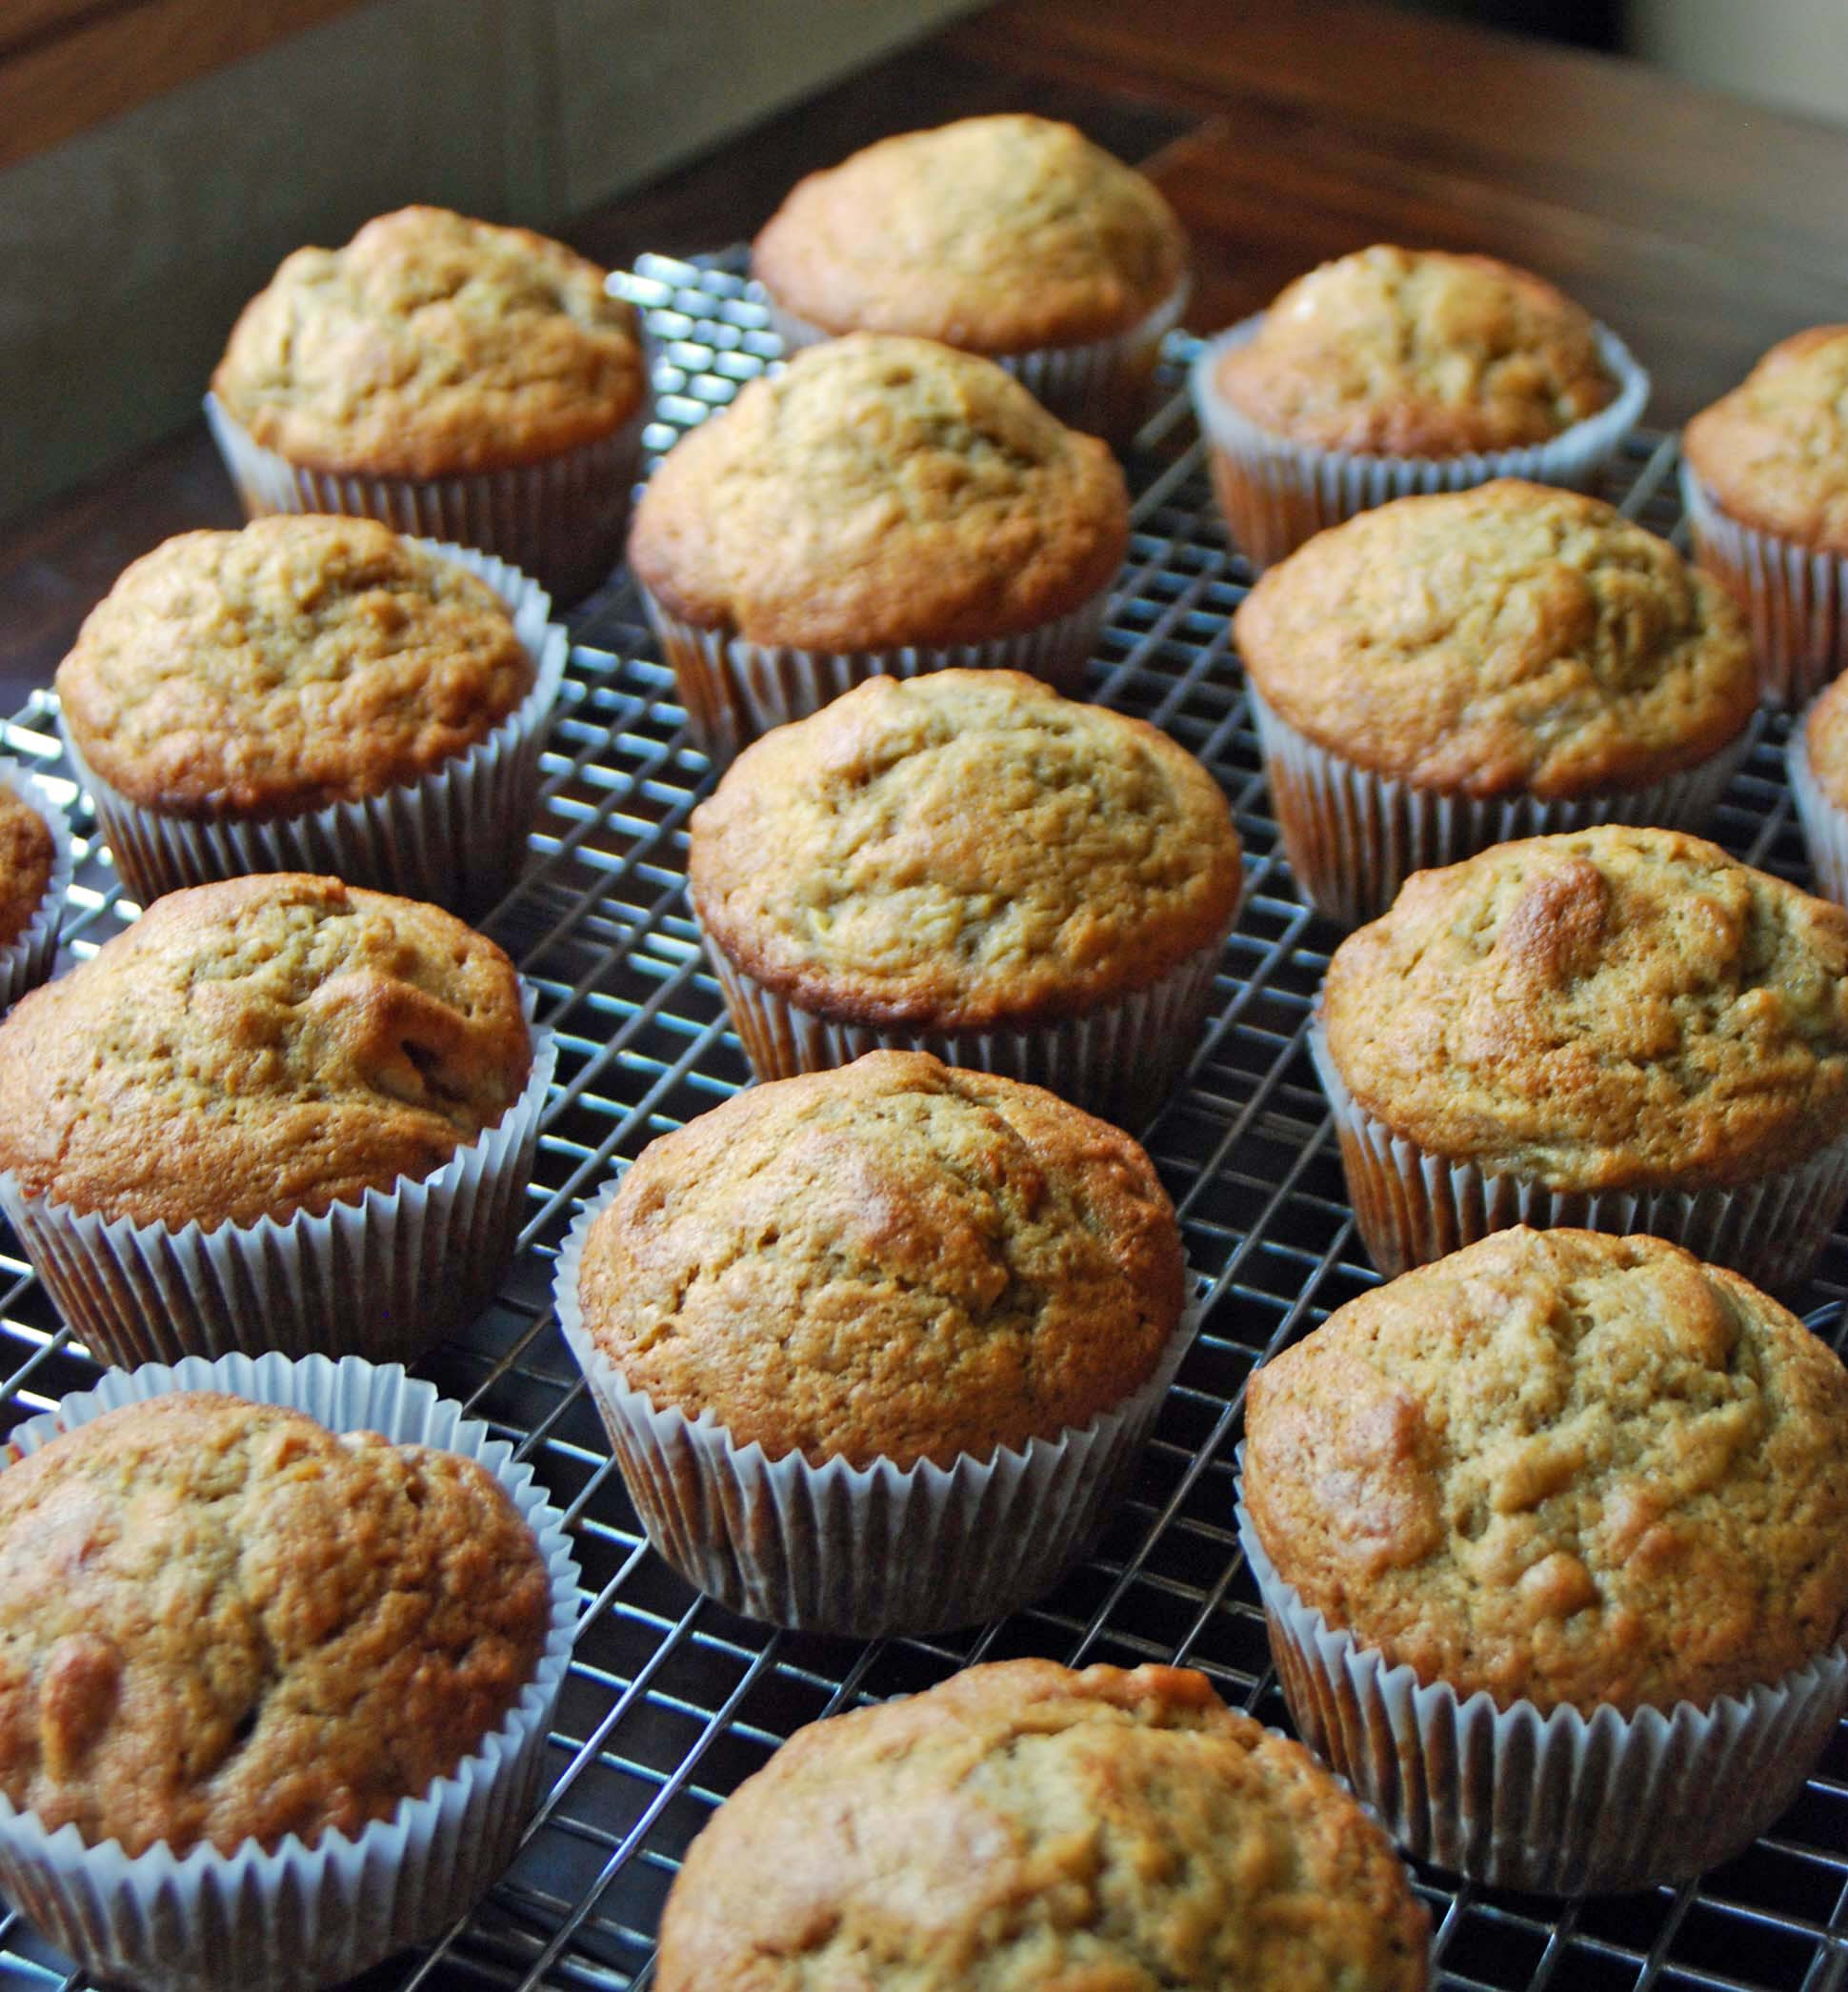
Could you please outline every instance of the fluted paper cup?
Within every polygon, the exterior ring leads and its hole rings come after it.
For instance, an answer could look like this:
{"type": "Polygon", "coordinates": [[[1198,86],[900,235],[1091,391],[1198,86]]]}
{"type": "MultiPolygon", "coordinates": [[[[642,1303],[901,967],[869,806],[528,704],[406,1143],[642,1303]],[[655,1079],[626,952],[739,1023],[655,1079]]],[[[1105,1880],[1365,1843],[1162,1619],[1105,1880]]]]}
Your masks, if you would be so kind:
{"type": "MultiPolygon", "coordinates": [[[[1023,352],[982,354],[1018,379],[1040,403],[1068,426],[1102,436],[1119,447],[1126,446],[1150,412],[1155,370],[1164,337],[1178,323],[1192,293],[1191,278],[1185,278],[1160,304],[1129,331],[1096,341],[1033,349],[1023,352]]],[[[765,294],[770,325],[788,354],[838,336],[784,309],[765,294]]]]}
{"type": "Polygon", "coordinates": [[[1646,785],[1552,800],[1522,794],[1482,798],[1428,790],[1371,771],[1317,743],[1269,706],[1249,677],[1247,683],[1276,816],[1293,875],[1309,903],[1326,916],[1354,927],[1383,915],[1412,873],[1459,861],[1496,843],[1611,822],[1698,830],[1710,815],[1757,735],[1752,723],[1719,752],[1693,767],[1646,785]]]}
{"type": "Polygon", "coordinates": [[[0,755],[0,783],[10,789],[44,821],[54,844],[52,865],[42,898],[26,925],[14,939],[0,949],[0,1011],[50,977],[54,964],[64,906],[73,873],[73,853],[67,816],[42,781],[19,760],[0,755]]]}
{"type": "Polygon", "coordinates": [[[1317,533],[1358,513],[1408,495],[1466,490],[1506,476],[1583,491],[1595,491],[1608,463],[1644,412],[1651,380],[1615,333],[1600,326],[1595,329],[1600,355],[1619,390],[1609,405],[1545,442],[1500,451],[1435,457],[1413,457],[1318,448],[1264,430],[1231,405],[1217,391],[1214,374],[1226,351],[1252,342],[1265,320],[1261,313],[1239,322],[1205,344],[1193,364],[1190,382],[1195,410],[1208,447],[1209,469],[1216,496],[1237,547],[1255,568],[1277,562],[1317,533]]]}
{"type": "Polygon", "coordinates": [[[97,1977],[160,1992],[302,1992],[346,1980],[410,1943],[428,1940],[472,1906],[512,1857],[536,1798],[550,1720],[569,1660],[575,1625],[577,1572],[561,1517],[510,1446],[399,1367],[311,1357],[295,1362],[274,1355],[116,1372],[14,1431],[3,1456],[14,1460],[107,1411],[180,1390],[212,1390],[298,1409],[336,1431],[376,1430],[394,1441],[433,1446],[476,1459],[498,1479],[537,1538],[552,1592],[550,1626],[535,1674],[499,1725],[447,1776],[352,1835],[331,1829],[311,1848],[292,1833],[268,1853],[253,1841],[229,1856],[205,1843],[177,1858],[164,1842],[131,1859],[116,1841],[88,1846],[73,1823],[52,1832],[0,1796],[0,1892],[52,1942],[97,1977]]]}
{"type": "Polygon", "coordinates": [[[1190,1302],[1149,1379],[1116,1409],[1018,1450],[1000,1446],[989,1459],[963,1454],[947,1469],[926,1459],[906,1467],[882,1459],[862,1469],[836,1458],[815,1466],[797,1451],[772,1460],[758,1442],[739,1447],[709,1410],[693,1419],[631,1387],[584,1323],[578,1292],[580,1265],[590,1229],[620,1187],[614,1180],[579,1214],[557,1258],[554,1302],[561,1329],[585,1378],[638,1515],[654,1548],[687,1581],[747,1617],[795,1629],[864,1638],[947,1630],[1004,1614],[1046,1593],[1078,1560],[1122,1493],[1203,1312],[1196,1277],[1189,1275],[1190,1302]]]}
{"type": "Polygon", "coordinates": [[[638,584],[644,608],[700,743],[717,766],[728,765],[745,746],[776,726],[811,715],[868,678],[880,675],[910,678],[947,669],[1013,669],[1039,677],[1069,696],[1080,696],[1110,597],[1108,589],[1069,614],[1028,632],[980,644],[832,652],[784,645],[760,645],[684,621],[638,584]]]}
{"type": "Polygon", "coordinates": [[[270,818],[187,816],[137,803],[93,773],[60,716],[65,745],[125,882],[141,904],[185,887],[256,873],[297,871],[337,875],[349,884],[390,892],[466,912],[482,910],[501,897],[518,875],[540,780],[540,760],[571,648],[564,627],[549,621],[550,598],[537,583],[496,558],[461,546],[425,542],[426,550],[486,580],[506,603],[536,673],[532,690],[514,710],[472,746],[418,779],[319,810],[270,818]]]}
{"type": "Polygon", "coordinates": [[[1803,705],[1848,666],[1848,558],[1812,550],[1730,517],[1684,460],[1680,467],[1680,487],[1697,561],[1728,589],[1747,614],[1764,700],[1775,707],[1796,708],[1803,705]]]}
{"type": "Polygon", "coordinates": [[[633,493],[640,474],[643,436],[653,411],[647,393],[635,413],[613,433],[525,466],[431,479],[316,471],[292,464],[283,455],[257,443],[213,394],[207,394],[204,410],[214,440],[250,519],[272,513],[318,513],[374,518],[403,533],[467,546],[498,557],[534,578],[562,602],[574,602],[603,583],[621,559],[633,493]]]}
{"type": "Polygon", "coordinates": [[[1596,1192],[1556,1191],[1530,1179],[1435,1155],[1387,1126],[1353,1097],[1331,1056],[1318,1020],[1310,1028],[1309,1048],[1334,1114],[1356,1225],[1376,1265],[1389,1279],[1510,1226],[1583,1228],[1618,1236],[1640,1232],[1667,1239],[1775,1293],[1790,1293],[1807,1279],[1848,1197],[1848,1134],[1837,1138],[1801,1163],[1733,1188],[1596,1192]]]}
{"type": "Polygon", "coordinates": [[[1293,1720],[1308,1745],[1378,1815],[1394,1838],[1415,1857],[1491,1885],[1552,1894],[1614,1893],[1684,1880],[1743,1850],[1787,1809],[1827,1746],[1848,1700],[1848,1653],[1840,1644],[1778,1680],[1700,1707],[1689,1701],[1626,1716],[1607,1704],[1588,1717],[1570,1706],[1545,1711],[1525,1699],[1500,1710],[1486,1690],[1463,1697],[1441,1681],[1422,1686],[1411,1665],[1395,1664],[1309,1606],[1271,1563],[1243,1501],[1241,1477],[1235,1512],[1238,1533],[1265,1607],[1276,1669],[1293,1720]]]}
{"type": "Polygon", "coordinates": [[[1818,891],[1838,904],[1848,905],[1848,813],[1825,795],[1817,779],[1808,755],[1808,709],[1794,724],[1787,750],[1787,768],[1792,794],[1818,891]]]}
{"type": "MultiPolygon", "coordinates": [[[[350,1353],[376,1360],[412,1361],[487,1304],[514,1248],[556,1049],[551,1032],[532,1031],[532,1068],[522,1092],[498,1121],[432,1172],[314,1214],[205,1229],[195,1220],[179,1227],[80,1212],[48,1196],[27,1194],[12,1172],[0,1172],[0,1201],[32,1265],[71,1330],[98,1359],[119,1366],[194,1356],[350,1353]]],[[[524,991],[530,1022],[534,998],[524,991]]]]}

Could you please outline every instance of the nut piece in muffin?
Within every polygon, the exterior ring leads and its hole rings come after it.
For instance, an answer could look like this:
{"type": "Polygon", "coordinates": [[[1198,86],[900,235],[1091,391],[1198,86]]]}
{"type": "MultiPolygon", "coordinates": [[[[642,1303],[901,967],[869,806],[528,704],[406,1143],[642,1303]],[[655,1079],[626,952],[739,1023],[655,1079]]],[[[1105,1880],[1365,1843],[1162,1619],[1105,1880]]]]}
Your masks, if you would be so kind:
{"type": "Polygon", "coordinates": [[[738,1448],[760,1442],[767,1456],[943,1465],[1077,1427],[1134,1394],[1153,1374],[1180,1322],[1184,1264],[1175,1214],[1144,1152],[1127,1136],[1037,1088],[947,1067],[922,1054],[876,1053],[842,1070],[749,1089],[645,1150],[588,1233],[577,1290],[586,1332],[630,1387],[693,1419],[710,1411],[738,1448]]]}
{"type": "Polygon", "coordinates": [[[483,580],[371,520],[309,515],[264,518],[237,532],[196,531],[170,540],[131,565],[88,619],[55,678],[67,728],[90,771],[136,805],[180,817],[266,820],[367,797],[416,780],[471,749],[520,704],[534,684],[534,668],[501,597],[483,580]]]}
{"type": "MultiPolygon", "coordinates": [[[[728,994],[760,1076],[786,1076],[779,1047],[794,1027],[766,1034],[747,1013],[761,1000],[831,1023],[908,1036],[1045,1033],[1170,988],[1188,992],[1141,1034],[1127,1019],[1102,1068],[1088,1074],[1069,1046],[1046,1081],[1104,1111],[1156,1102],[1187,1056],[1210,994],[1210,975],[1242,891],[1240,847],[1222,791],[1195,757],[1146,722],[1065,699],[1019,673],[947,671],[914,679],[873,678],[811,718],[768,734],[742,756],[691,821],[689,890],[700,925],[733,975],[728,994]]],[[[840,1061],[803,1040],[815,1063],[840,1061]]]]}
{"type": "Polygon", "coordinates": [[[1501,833],[1501,812],[1469,808],[1469,803],[1526,801],[1533,830],[1579,827],[1546,817],[1587,812],[1693,828],[1729,775],[1758,705],[1757,674],[1743,620],[1722,589],[1602,500],[1508,478],[1466,491],[1396,500],[1318,534],[1261,577],[1234,618],[1239,649],[1258,696],[1268,772],[1294,872],[1316,905],[1352,920],[1382,913],[1408,871],[1461,859],[1501,833]],[[1367,835],[1380,816],[1402,820],[1399,840],[1367,835]]]}
{"type": "Polygon", "coordinates": [[[88,961],[21,1001],[0,1024],[0,1164],[23,1194],[110,1218],[211,1229],[314,1213],[432,1172],[498,1121],[528,1082],[533,1054],[515,973],[500,948],[436,907],[347,887],[336,879],[284,874],[239,879],[168,895],[88,961]]]}
{"type": "Polygon", "coordinates": [[[271,1850],[291,1832],[311,1845],[331,1828],[351,1834],[450,1772],[496,1729],[536,1669],[551,1614],[547,1568],[531,1530],[492,1477],[472,1459],[365,1433],[337,1436],[301,1413],[208,1393],[184,1393],[124,1407],[59,1438],[0,1475],[0,1791],[52,1831],[70,1822],[91,1846],[114,1839],[130,1858],[162,1842],[176,1856],[204,1841],[228,1854],[251,1840],[271,1850]]]}
{"type": "Polygon", "coordinates": [[[831,1718],[801,1730],[722,1806],[693,1845],[665,1909],[659,1970],[662,1992],[797,1992],[797,1987],[902,1985],[910,1992],[1021,1992],[1055,1984],[1149,1992],[1163,1986],[1250,1988],[1248,1992],[1419,1992],[1428,1982],[1428,1922],[1386,1837],[1301,1748],[1224,1706],[1199,1673],[1164,1667],[1065,1669],[1043,1660],[974,1666],[924,1694],[831,1718]]]}
{"type": "Polygon", "coordinates": [[[56,865],[57,848],[51,830],[39,813],[10,782],[0,779],[0,948],[9,947],[20,937],[43,905],[56,865]]]}

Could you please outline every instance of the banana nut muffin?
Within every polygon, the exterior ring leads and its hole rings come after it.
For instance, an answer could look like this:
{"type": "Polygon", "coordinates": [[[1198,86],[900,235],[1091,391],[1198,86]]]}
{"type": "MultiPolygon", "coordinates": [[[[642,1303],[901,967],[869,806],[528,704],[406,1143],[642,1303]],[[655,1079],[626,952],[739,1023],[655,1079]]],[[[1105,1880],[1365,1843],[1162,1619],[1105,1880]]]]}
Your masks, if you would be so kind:
{"type": "Polygon", "coordinates": [[[367,1189],[428,1175],[498,1121],[528,1082],[533,1053],[513,968],[498,947],[436,907],[348,887],[334,879],[280,873],[170,894],[64,977],[23,999],[0,1024],[0,1163],[25,1195],[137,1223],[242,1225],[358,1200],[367,1189]]]}
{"type": "Polygon", "coordinates": [[[1226,351],[1214,371],[1214,385],[1228,403],[1263,430],[1322,449],[1426,458],[1497,451],[1546,441],[1607,406],[1619,392],[1588,314],[1539,276],[1489,257],[1376,246],[1322,265],[1287,287],[1272,304],[1255,339],[1226,351]]]}
{"type": "Polygon", "coordinates": [[[432,207],[412,206],[368,222],[343,250],[305,248],[290,255],[240,317],[211,381],[217,401],[257,444],[304,468],[426,479],[528,465],[614,433],[641,408],[646,379],[635,312],[606,291],[606,272],[559,244],[524,230],[493,226],[432,207]]]}
{"type": "Polygon", "coordinates": [[[57,848],[51,831],[38,811],[9,782],[0,779],[0,948],[10,946],[28,927],[45,900],[56,863],[57,848]]]}
{"type": "Polygon", "coordinates": [[[137,805],[181,817],[267,819],[361,798],[416,780],[472,748],[520,704],[534,684],[534,666],[500,596],[484,581],[371,520],[309,515],[262,518],[239,532],[194,532],[171,539],[131,566],[89,618],[55,677],[67,728],[91,772],[137,805]]]}
{"type": "Polygon", "coordinates": [[[299,1412],[209,1393],[184,1393],[126,1406],[63,1435],[0,1475],[0,1791],[51,1831],[71,1822],[91,1846],[114,1839],[131,1858],[162,1841],[177,1856],[204,1841],[228,1854],[251,1839],[271,1849],[291,1832],[311,1844],[331,1828],[351,1834],[450,1772],[498,1726],[537,1666],[551,1613],[547,1568],[531,1530],[492,1477],[472,1459],[365,1433],[337,1436],[299,1412]]]}
{"type": "Polygon", "coordinates": [[[1428,1982],[1428,1921],[1386,1836],[1302,1748],[1225,1707],[1199,1673],[1164,1667],[1067,1669],[1042,1660],[1019,1660],[972,1667],[926,1693],[824,1720],[800,1731],[727,1801],[692,1846],[664,1912],[659,1972],[662,1992],[839,1992],[876,1984],[919,1992],[1027,1992],[1053,1985],[1126,1992],[1237,1986],[1243,1992],[1419,1992],[1428,1982]]]}

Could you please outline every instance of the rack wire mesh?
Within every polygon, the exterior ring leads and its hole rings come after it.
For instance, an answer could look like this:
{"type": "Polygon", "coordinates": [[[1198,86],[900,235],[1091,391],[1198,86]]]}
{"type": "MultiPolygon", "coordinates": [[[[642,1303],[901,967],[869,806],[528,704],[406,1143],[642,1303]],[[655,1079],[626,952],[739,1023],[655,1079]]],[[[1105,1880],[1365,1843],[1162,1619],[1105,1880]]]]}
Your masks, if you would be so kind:
{"type": "MultiPolygon", "coordinates": [[[[1305,1051],[1305,1023],[1336,934],[1299,904],[1280,855],[1228,619],[1250,576],[1217,523],[1180,386],[1189,342],[1174,339],[1163,376],[1173,393],[1133,454],[1134,542],[1092,671],[1092,695],[1157,723],[1202,758],[1229,793],[1247,852],[1247,899],[1216,979],[1212,1020],[1183,1089],[1143,1135],[1179,1210],[1191,1258],[1210,1282],[1210,1306],[1133,1490],[1087,1563],[1032,1610],[951,1637],[861,1644],[778,1632],[734,1617],[685,1586],[647,1546],[549,1308],[551,1261],[580,1199],[656,1136],[703,1112],[749,1078],[682,898],[687,818],[713,780],[626,584],[619,580],[572,616],[575,645],[524,878],[485,923],[536,985],[561,1052],[517,1259],[496,1302],[428,1358],[421,1371],[515,1442],[569,1515],[584,1577],[575,1654],[550,1740],[549,1790],[514,1864],[483,1904],[427,1953],[397,1959],[358,1982],[371,1992],[426,1987],[646,1987],[653,1976],[653,1932],[682,1851],[719,1801],[801,1724],[860,1701],[922,1689],[976,1660],[1035,1653],[1069,1662],[1161,1660],[1202,1667],[1230,1702],[1287,1728],[1255,1594],[1232,1530],[1232,1474],[1245,1379],[1255,1365],[1376,1280],[1354,1233],[1330,1121],[1305,1051]]],[[[1561,1903],[1476,1888],[1432,1870],[1418,1873],[1445,1992],[1836,1992],[1848,1984],[1848,1727],[1792,1811],[1748,1853],[1693,1883],[1617,1899],[1561,1903]]],[[[778,356],[761,307],[726,258],[707,268],[649,257],[617,282],[646,312],[656,349],[656,453],[778,356]]],[[[0,1391],[8,1428],[95,1378],[7,1234],[0,1237],[0,1391]]],[[[49,694],[4,726],[4,746],[44,774],[71,810],[81,855],[66,936],[67,955],[82,958],[133,916],[56,742],[49,694]]],[[[1727,793],[1713,833],[1742,857],[1807,883],[1774,722],[1727,793]]],[[[1620,463],[1624,510],[1660,531],[1679,532],[1672,437],[1637,434],[1620,463]]],[[[0,1985],[79,1987],[87,1982],[0,1902],[0,1985]]],[[[1835,1238],[1806,1301],[1814,1322],[1838,1340],[1848,1237],[1835,1238]]]]}

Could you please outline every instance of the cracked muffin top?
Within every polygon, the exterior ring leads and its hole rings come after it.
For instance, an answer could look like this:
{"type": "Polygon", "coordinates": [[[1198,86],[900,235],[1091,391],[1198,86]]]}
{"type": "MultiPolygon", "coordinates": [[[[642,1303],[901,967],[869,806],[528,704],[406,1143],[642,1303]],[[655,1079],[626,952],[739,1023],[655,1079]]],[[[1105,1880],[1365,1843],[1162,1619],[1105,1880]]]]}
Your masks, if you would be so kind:
{"type": "Polygon", "coordinates": [[[45,900],[56,861],[56,846],[52,833],[37,809],[8,782],[0,778],[0,949],[13,944],[29,925],[45,900]]]}
{"type": "Polygon", "coordinates": [[[1227,351],[1214,371],[1214,385],[1226,402],[1260,428],[1310,446],[1370,453],[1438,457],[1543,443],[1608,405],[1619,390],[1600,353],[1592,318],[1541,277],[1489,257],[1376,246],[1319,266],[1286,288],[1272,304],[1255,339],[1227,351]]]}
{"type": "Polygon", "coordinates": [[[514,969],[499,948],[439,908],[310,875],[280,874],[238,878],[167,895],[85,962],[20,1001],[0,1024],[0,1166],[13,1173],[22,1191],[111,1218],[206,1227],[315,1212],[434,1170],[501,1117],[528,1081],[533,1054],[514,969]]]}
{"type": "Polygon", "coordinates": [[[689,888],[701,923],[733,963],[800,1006],[868,1024],[974,1028],[1052,1020],[1155,982],[1224,933],[1238,907],[1242,877],[1239,844],[1222,791],[1195,758],[1155,727],[1102,708],[1065,699],[1021,673],[948,670],[911,679],[871,678],[808,719],[777,729],[744,753],[691,821],[689,888]]]}
{"type": "Polygon", "coordinates": [[[257,818],[302,814],[414,781],[472,747],[519,705],[534,684],[534,666],[500,596],[485,581],[369,519],[291,514],[262,518],[237,532],[199,531],[171,539],[131,566],[88,618],[55,679],[69,731],[93,773],[139,805],[184,816],[257,818]]]}
{"type": "Polygon", "coordinates": [[[654,473],[638,504],[628,554],[638,579],[680,619],[758,642],[842,650],[983,642],[1032,629],[1081,607],[1112,582],[1129,542],[1126,485],[1107,444],[1066,428],[994,363],[924,340],[863,334],[801,350],[782,373],[747,384],[733,404],[681,440],[654,473]]]}
{"type": "Polygon", "coordinates": [[[964,119],[940,128],[889,137],[798,183],[753,245],[753,270],[777,304],[831,334],[866,331],[913,333],[982,353],[1014,353],[1039,347],[1087,343],[1128,332],[1170,297],[1186,273],[1186,240],[1171,208],[1154,184],[1063,123],[1010,112],[964,119]]]}
{"type": "Polygon", "coordinates": [[[892,1992],[1035,1992],[1053,1986],[1126,1992],[1237,1987],[1243,1992],[1421,1992],[1427,1983],[1429,1922],[1386,1836],[1303,1748],[1224,1706],[1201,1674],[1160,1666],[1064,1668],[1044,1660],[1020,1660],[973,1666],[925,1693],[823,1720],[799,1731],[726,1801],[693,1844],[664,1912],[660,1992],[834,1992],[875,1984],[892,1992]]]}
{"type": "Polygon", "coordinates": [[[1440,1157],[1511,1171],[1557,1191],[1732,1187],[1798,1164],[1848,1131],[1848,912],[1735,860],[1716,845],[1677,832],[1614,825],[1499,845],[1456,866],[1415,874],[1386,915],[1342,942],[1328,969],[1320,1011],[1332,1061],[1358,1103],[1393,1130],[1440,1157]]]}
{"type": "Polygon", "coordinates": [[[1803,330],[1770,349],[1741,385],[1692,418],[1682,436],[1683,458],[1723,511],[1741,522],[1835,555],[1848,554],[1848,324],[1803,330]]]}
{"type": "Polygon", "coordinates": [[[1381,775],[1429,789],[1486,797],[1518,791],[1549,799],[1650,784],[1711,758],[1744,731],[1758,706],[1757,677],[1743,618],[1726,593],[1663,541],[1597,499],[1517,480],[1499,480],[1465,492],[1396,500],[1318,534],[1263,575],[1235,614],[1236,639],[1248,669],[1270,707],[1321,746],[1381,775]]]}
{"type": "Polygon", "coordinates": [[[1848,1373],[1829,1347],[1747,1281],[1655,1237],[1510,1229],[1356,1298],[1252,1378],[1244,1496],[1265,1551],[1308,1604],[1427,1683],[1590,1712],[1605,1701],[1624,1712],[1742,1694],[1829,1651],[1848,1626],[1848,1373]]]}
{"type": "Polygon", "coordinates": [[[343,249],[303,248],[283,260],[270,285],[244,309],[211,381],[218,400],[259,444],[308,469],[426,478],[517,467],[613,434],[640,407],[646,387],[636,313],[605,290],[606,272],[559,244],[522,229],[492,226],[434,207],[412,206],[369,221],[343,249]]]}
{"type": "Polygon", "coordinates": [[[62,1436],[0,1474],[0,1791],[51,1831],[72,1823],[90,1846],[114,1839],[131,1858],[162,1841],[177,1856],[204,1841],[227,1854],[252,1839],[272,1849],[291,1832],[311,1845],[330,1828],[352,1834],[450,1772],[499,1725],[536,1669],[551,1615],[548,1572],[532,1533],[496,1480],[472,1459],[368,1433],[336,1435],[301,1413],[201,1391],[125,1406],[62,1436]]]}
{"type": "Polygon", "coordinates": [[[1185,1272],[1177,1220],[1143,1150],[1126,1135],[1032,1085],[944,1066],[927,1054],[877,1052],[838,1070],[753,1087],[647,1147],[589,1232],[577,1289],[587,1332],[632,1387],[693,1419],[709,1410],[739,1447],[760,1441],[768,1456],[939,1463],[1058,1434],[1117,1405],[1146,1382],[1182,1316],[1185,1272]]]}

